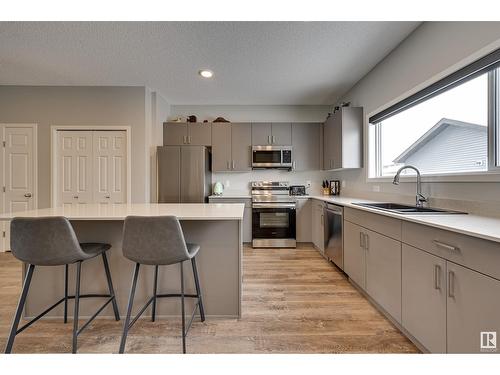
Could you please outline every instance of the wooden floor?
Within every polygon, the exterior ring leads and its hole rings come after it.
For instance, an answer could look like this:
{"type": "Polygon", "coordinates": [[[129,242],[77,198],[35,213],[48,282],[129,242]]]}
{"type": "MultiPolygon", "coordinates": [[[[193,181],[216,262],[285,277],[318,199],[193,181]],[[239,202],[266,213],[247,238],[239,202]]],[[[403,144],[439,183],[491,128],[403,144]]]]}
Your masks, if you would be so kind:
{"type": "MultiPolygon", "coordinates": [[[[334,266],[326,261],[310,246],[302,246],[296,249],[244,249],[243,302],[241,319],[209,319],[205,322],[194,322],[188,336],[187,347],[188,353],[415,353],[419,350],[406,338],[359,293],[334,266]]],[[[127,353],[181,353],[180,319],[164,320],[152,324],[147,318],[138,321],[129,334],[127,345],[127,353]]],[[[14,348],[15,353],[58,353],[71,351],[71,321],[66,325],[59,321],[40,321],[16,337],[14,348]]],[[[3,351],[10,324],[20,292],[21,264],[8,253],[0,253],[0,349],[3,351]]],[[[123,323],[110,320],[97,320],[79,337],[79,353],[117,353],[123,323]]]]}

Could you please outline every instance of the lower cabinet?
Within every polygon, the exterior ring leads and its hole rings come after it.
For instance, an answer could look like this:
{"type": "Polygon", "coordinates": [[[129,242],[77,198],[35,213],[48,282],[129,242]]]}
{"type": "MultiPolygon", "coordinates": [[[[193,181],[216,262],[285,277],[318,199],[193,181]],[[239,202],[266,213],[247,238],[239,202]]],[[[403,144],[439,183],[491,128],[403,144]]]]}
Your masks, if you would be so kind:
{"type": "Polygon", "coordinates": [[[401,321],[401,242],[370,230],[365,230],[366,268],[366,274],[365,278],[366,286],[366,292],[395,319],[399,324],[401,321]]]}
{"type": "Polygon", "coordinates": [[[252,215],[251,198],[223,198],[218,197],[214,198],[209,198],[209,203],[243,203],[245,204],[243,220],[243,242],[247,243],[252,242],[252,215]]]}
{"type": "Polygon", "coordinates": [[[311,199],[301,199],[297,199],[296,218],[296,236],[297,242],[312,242],[312,232],[311,234],[312,226],[312,208],[311,199]]]}
{"type": "Polygon", "coordinates": [[[325,245],[324,232],[324,204],[322,201],[314,200],[312,202],[313,205],[312,210],[312,241],[315,247],[319,250],[322,255],[324,254],[325,245]]]}
{"type": "MultiPolygon", "coordinates": [[[[451,262],[447,262],[447,276],[448,282],[446,323],[447,321],[447,353],[472,353],[481,352],[481,345],[488,346],[489,340],[488,334],[495,335],[499,340],[500,330],[500,281],[451,262]]],[[[487,346],[483,351],[488,351],[487,346]]]]}
{"type": "Polygon", "coordinates": [[[423,345],[432,353],[446,353],[446,260],[407,245],[403,243],[402,252],[402,325],[423,345]]]}
{"type": "Polygon", "coordinates": [[[366,268],[365,263],[365,251],[363,243],[363,227],[345,220],[344,221],[344,272],[360,287],[364,289],[366,288],[365,277],[365,272],[366,268]]]}

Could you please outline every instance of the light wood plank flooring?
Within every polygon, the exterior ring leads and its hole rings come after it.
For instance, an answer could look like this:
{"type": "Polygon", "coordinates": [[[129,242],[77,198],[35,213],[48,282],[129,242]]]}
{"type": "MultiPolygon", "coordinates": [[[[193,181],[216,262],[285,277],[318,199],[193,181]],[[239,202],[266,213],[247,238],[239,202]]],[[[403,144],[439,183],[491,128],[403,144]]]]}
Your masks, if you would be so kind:
{"type": "MultiPolygon", "coordinates": [[[[195,321],[188,335],[187,344],[188,353],[415,353],[419,350],[407,339],[348,282],[343,274],[319,255],[311,246],[302,245],[296,249],[260,249],[244,248],[243,269],[243,313],[241,319],[208,319],[203,323],[195,321]]],[[[153,324],[145,317],[133,327],[129,334],[127,345],[127,353],[181,353],[180,319],[161,320],[153,324]]],[[[14,353],[71,353],[71,321],[66,325],[57,320],[44,320],[27,329],[16,338],[14,353]]],[[[0,348],[3,352],[6,339],[21,287],[21,264],[9,253],[0,253],[0,348]]],[[[79,338],[79,353],[117,353],[121,334],[122,322],[101,319],[94,322],[79,338]]]]}

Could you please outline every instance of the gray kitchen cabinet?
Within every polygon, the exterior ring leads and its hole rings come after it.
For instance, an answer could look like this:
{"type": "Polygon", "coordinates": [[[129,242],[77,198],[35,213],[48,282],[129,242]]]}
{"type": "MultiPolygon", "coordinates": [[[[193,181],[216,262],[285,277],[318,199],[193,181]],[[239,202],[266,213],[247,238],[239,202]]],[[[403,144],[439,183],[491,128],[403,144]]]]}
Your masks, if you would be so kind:
{"type": "Polygon", "coordinates": [[[231,126],[231,161],[231,166],[234,171],[251,171],[251,151],[252,127],[250,123],[232,123],[231,126]]]}
{"type": "Polygon", "coordinates": [[[312,220],[313,227],[312,228],[312,238],[314,246],[318,249],[321,254],[324,255],[325,244],[324,233],[324,203],[321,201],[313,200],[312,215],[313,215],[312,220]]]}
{"type": "Polygon", "coordinates": [[[366,229],[364,231],[365,236],[364,245],[366,254],[365,259],[366,268],[365,283],[367,293],[398,322],[401,322],[401,242],[370,230],[366,229]]]}
{"type": "Polygon", "coordinates": [[[252,145],[291,145],[292,143],[291,123],[252,123],[252,145]]]}
{"type": "Polygon", "coordinates": [[[251,198],[235,198],[213,197],[209,197],[209,203],[241,203],[245,204],[242,227],[243,225],[243,242],[248,243],[252,242],[252,215],[251,198]]]}
{"type": "Polygon", "coordinates": [[[187,141],[189,145],[200,146],[211,146],[212,144],[211,131],[212,123],[188,123],[187,141]]]}
{"type": "Polygon", "coordinates": [[[328,118],[324,124],[323,139],[323,170],[332,170],[362,168],[363,164],[362,149],[363,151],[363,109],[360,107],[343,107],[328,118]]]}
{"type": "Polygon", "coordinates": [[[292,134],[291,123],[272,123],[272,129],[271,140],[273,145],[292,145],[292,134]]]}
{"type": "Polygon", "coordinates": [[[251,170],[251,138],[252,130],[250,123],[212,123],[212,169],[214,172],[233,171],[247,171],[251,170]]]}
{"type": "Polygon", "coordinates": [[[312,204],[310,199],[300,199],[300,197],[297,201],[296,216],[296,232],[297,242],[312,242],[312,232],[311,234],[312,226],[312,204]]]}
{"type": "Polygon", "coordinates": [[[163,124],[163,145],[168,146],[182,145],[186,144],[187,140],[186,139],[188,130],[187,129],[187,123],[168,122],[163,124]]]}
{"type": "Polygon", "coordinates": [[[231,123],[214,123],[212,127],[212,172],[218,172],[231,171],[232,166],[231,161],[232,155],[231,150],[232,152],[231,142],[232,144],[231,123]]]}
{"type": "Polygon", "coordinates": [[[476,353],[481,352],[481,343],[486,344],[488,339],[481,332],[494,332],[497,336],[500,332],[500,281],[448,261],[447,266],[447,312],[446,316],[447,328],[447,353],[476,353]]]}
{"type": "Polygon", "coordinates": [[[211,123],[188,123],[168,122],[163,124],[163,145],[182,145],[205,146],[211,146],[212,142],[211,137],[211,123]]]}
{"type": "Polygon", "coordinates": [[[162,168],[158,168],[158,186],[164,187],[162,189],[158,189],[158,202],[181,202],[181,147],[177,146],[169,146],[167,147],[158,147],[157,152],[158,163],[162,160],[164,167],[162,168]]]}
{"type": "Polygon", "coordinates": [[[402,248],[402,317],[401,322],[404,328],[426,348],[432,353],[446,353],[446,260],[403,243],[402,248]]]}
{"type": "Polygon", "coordinates": [[[271,136],[272,136],[272,123],[252,123],[252,145],[268,145],[272,144],[271,136]]]}
{"type": "Polygon", "coordinates": [[[365,260],[366,256],[364,246],[364,228],[358,225],[345,220],[344,221],[344,272],[361,288],[365,289],[366,285],[365,278],[365,260]]]}
{"type": "Polygon", "coordinates": [[[320,170],[321,167],[320,162],[320,148],[318,147],[320,144],[320,133],[321,129],[319,123],[293,123],[292,126],[293,165],[293,170],[300,171],[320,170]]]}

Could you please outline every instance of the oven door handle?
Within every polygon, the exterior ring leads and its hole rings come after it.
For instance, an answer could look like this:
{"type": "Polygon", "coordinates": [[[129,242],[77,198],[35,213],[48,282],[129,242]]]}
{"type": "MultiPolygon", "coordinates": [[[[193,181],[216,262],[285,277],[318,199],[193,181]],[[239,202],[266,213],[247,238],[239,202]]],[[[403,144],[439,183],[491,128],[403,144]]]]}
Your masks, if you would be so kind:
{"type": "Polygon", "coordinates": [[[253,203],[252,206],[252,208],[296,208],[296,204],[294,203],[253,203]]]}

